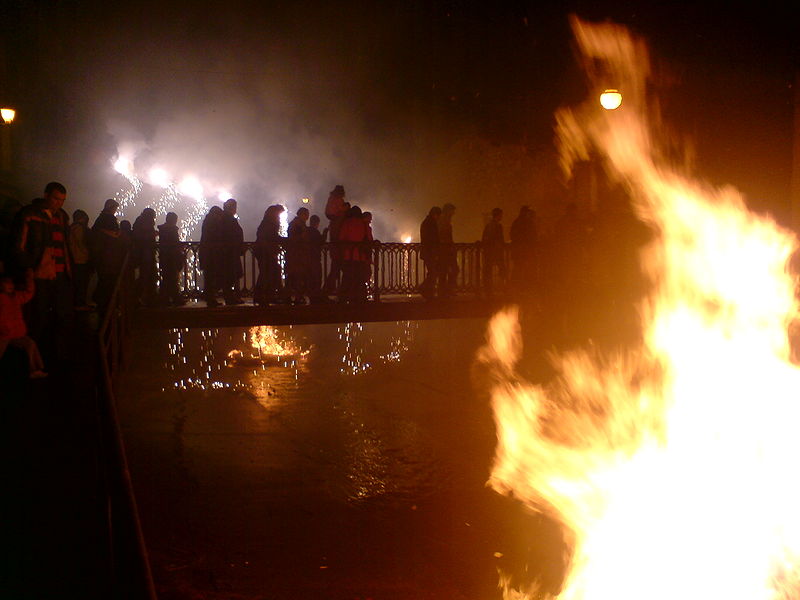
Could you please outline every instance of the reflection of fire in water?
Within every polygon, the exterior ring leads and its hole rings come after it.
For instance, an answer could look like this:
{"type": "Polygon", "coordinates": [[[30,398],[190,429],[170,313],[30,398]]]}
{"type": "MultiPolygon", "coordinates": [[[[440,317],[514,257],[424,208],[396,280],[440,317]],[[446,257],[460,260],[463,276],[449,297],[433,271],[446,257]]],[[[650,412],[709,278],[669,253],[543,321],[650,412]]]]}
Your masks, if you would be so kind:
{"type": "MultiPolygon", "coordinates": [[[[748,213],[740,196],[731,189],[709,190],[655,160],[660,155],[649,136],[659,125],[645,120],[646,49],[623,29],[612,25],[590,26],[576,20],[573,25],[583,55],[595,75],[603,60],[626,102],[613,113],[587,107],[583,113],[561,111],[557,119],[567,168],[575,158],[587,158],[592,147],[605,156],[609,168],[628,188],[639,216],[657,230],[656,240],[643,255],[643,265],[654,287],[642,306],[644,338],[640,347],[610,358],[579,351],[558,358],[559,379],[547,388],[523,382],[514,371],[521,349],[518,323],[513,309],[494,317],[483,357],[492,364],[499,378],[492,395],[499,440],[490,484],[563,523],[572,556],[560,597],[572,600],[709,599],[760,600],[797,597],[797,560],[800,555],[800,487],[793,473],[793,461],[800,453],[799,370],[791,363],[787,328],[797,314],[793,279],[786,274],[787,262],[795,247],[795,239],[768,219],[748,213]]],[[[509,597],[539,596],[535,590],[507,590],[509,597]]]]}
{"type": "Polygon", "coordinates": [[[246,356],[239,350],[233,350],[227,355],[232,365],[252,365],[261,364],[276,359],[298,359],[307,355],[310,350],[301,348],[292,340],[280,335],[275,327],[267,326],[257,326],[249,329],[249,340],[252,347],[258,354],[246,356]]]}

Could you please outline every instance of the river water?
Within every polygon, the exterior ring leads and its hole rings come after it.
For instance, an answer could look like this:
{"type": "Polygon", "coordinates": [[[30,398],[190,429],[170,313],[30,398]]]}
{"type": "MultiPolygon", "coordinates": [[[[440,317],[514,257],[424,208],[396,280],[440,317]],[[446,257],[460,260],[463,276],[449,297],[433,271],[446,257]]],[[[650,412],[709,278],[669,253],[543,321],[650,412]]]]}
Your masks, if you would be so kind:
{"type": "Polygon", "coordinates": [[[248,329],[148,331],[135,333],[134,356],[124,378],[118,407],[145,536],[161,598],[489,599],[498,597],[498,568],[526,579],[540,578],[547,588],[556,583],[562,551],[556,527],[486,487],[496,438],[491,409],[474,357],[485,336],[485,320],[446,320],[440,321],[284,327],[268,331],[291,354],[278,358],[267,347],[255,348],[248,329]]]}

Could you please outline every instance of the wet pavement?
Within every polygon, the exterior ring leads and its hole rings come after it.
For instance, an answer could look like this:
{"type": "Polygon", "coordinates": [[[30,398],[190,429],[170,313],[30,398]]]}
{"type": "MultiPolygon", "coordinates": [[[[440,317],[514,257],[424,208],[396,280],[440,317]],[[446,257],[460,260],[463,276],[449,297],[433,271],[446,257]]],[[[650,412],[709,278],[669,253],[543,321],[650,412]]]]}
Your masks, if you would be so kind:
{"type": "Polygon", "coordinates": [[[475,353],[482,343],[486,321],[477,319],[439,321],[281,327],[276,329],[280,343],[295,345],[288,356],[276,358],[265,347],[259,356],[246,329],[140,331],[134,335],[135,358],[122,380],[119,413],[144,530],[160,598],[493,599],[498,597],[498,567],[526,579],[541,578],[545,587],[555,587],[563,550],[557,527],[486,488],[495,444],[494,422],[480,371],[473,366],[475,353]]]}

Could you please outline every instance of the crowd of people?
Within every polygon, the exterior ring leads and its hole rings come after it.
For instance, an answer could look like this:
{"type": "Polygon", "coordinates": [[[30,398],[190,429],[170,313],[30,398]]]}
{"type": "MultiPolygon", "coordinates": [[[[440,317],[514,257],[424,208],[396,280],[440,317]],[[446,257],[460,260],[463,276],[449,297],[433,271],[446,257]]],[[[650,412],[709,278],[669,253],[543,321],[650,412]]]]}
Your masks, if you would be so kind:
{"type": "MultiPolygon", "coordinates": [[[[287,209],[281,204],[270,205],[265,211],[256,233],[255,256],[258,267],[253,302],[261,306],[284,303],[297,304],[332,302],[330,295],[335,295],[340,302],[359,302],[367,300],[372,258],[371,245],[374,240],[371,227],[372,215],[346,202],[344,186],[338,185],[330,193],[325,210],[328,226],[321,230],[321,218],[302,205],[289,222],[286,236],[281,235],[281,216],[287,209]],[[323,245],[331,241],[329,272],[324,275],[322,259],[323,245]]],[[[199,254],[199,267],[203,274],[203,297],[208,307],[218,306],[221,295],[226,305],[242,304],[240,284],[243,274],[242,257],[245,252],[243,231],[236,217],[237,201],[229,198],[222,207],[213,206],[202,221],[199,254]]]]}
{"type": "MultiPolygon", "coordinates": [[[[186,247],[180,240],[178,214],[167,212],[164,223],[156,226],[156,212],[146,207],[133,223],[118,219],[119,202],[109,198],[91,225],[87,211],[75,209],[71,219],[63,207],[68,192],[63,184],[53,181],[46,186],[42,197],[19,209],[0,240],[0,358],[8,346],[15,346],[27,352],[32,377],[42,377],[47,372],[37,347],[81,311],[106,312],[126,260],[134,276],[133,287],[135,300],[142,306],[182,306],[187,300],[179,283],[187,262],[186,247]]],[[[338,184],[330,193],[325,206],[326,227],[322,228],[322,219],[302,205],[289,222],[286,237],[281,234],[281,216],[287,209],[278,203],[267,208],[258,227],[254,255],[259,268],[252,301],[257,305],[318,303],[367,301],[373,258],[372,214],[347,203],[344,187],[338,184]],[[330,241],[328,270],[323,269],[323,246],[330,241]]],[[[243,274],[244,235],[237,216],[237,200],[229,199],[221,206],[212,206],[202,221],[198,265],[203,274],[203,297],[208,307],[243,304],[240,287],[243,274]]],[[[432,207],[420,228],[421,254],[427,274],[418,292],[429,299],[454,295],[459,268],[453,237],[454,204],[432,207]]],[[[506,248],[501,209],[494,209],[482,236],[484,285],[489,292],[495,277],[506,278],[506,248]]],[[[524,207],[510,229],[514,276],[529,279],[533,263],[536,229],[533,210],[524,207]]]]}

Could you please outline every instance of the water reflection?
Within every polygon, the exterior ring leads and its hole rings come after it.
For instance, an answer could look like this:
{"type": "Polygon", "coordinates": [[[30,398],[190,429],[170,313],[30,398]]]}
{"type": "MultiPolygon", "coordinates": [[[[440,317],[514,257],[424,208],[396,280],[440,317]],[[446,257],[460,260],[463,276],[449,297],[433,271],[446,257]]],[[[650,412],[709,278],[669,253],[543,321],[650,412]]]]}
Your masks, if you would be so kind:
{"type": "Polygon", "coordinates": [[[170,386],[162,388],[162,392],[168,389],[186,390],[191,389],[207,390],[218,389],[238,389],[242,387],[242,382],[225,380],[219,376],[225,362],[220,360],[216,347],[219,334],[219,329],[206,329],[197,331],[188,329],[173,329],[169,331],[168,352],[168,360],[164,366],[167,371],[173,374],[174,379],[170,386]]]}
{"type": "Polygon", "coordinates": [[[348,323],[337,328],[338,337],[345,344],[341,357],[340,373],[348,375],[357,375],[372,369],[375,363],[385,364],[393,362],[399,362],[408,350],[413,339],[418,323],[410,321],[394,323],[394,328],[400,331],[389,337],[389,348],[384,352],[376,351],[375,339],[371,333],[366,332],[363,323],[348,323]]]}

